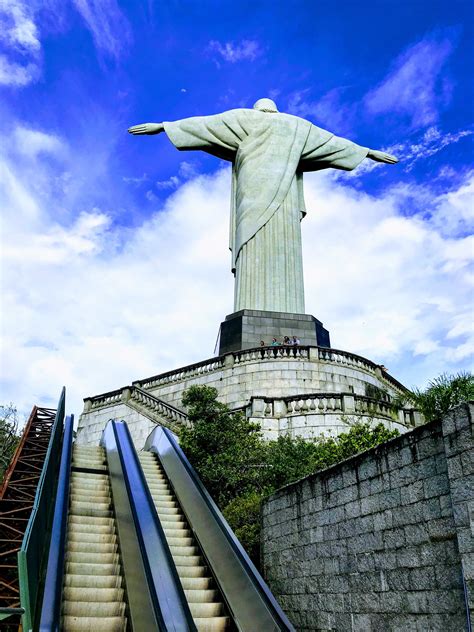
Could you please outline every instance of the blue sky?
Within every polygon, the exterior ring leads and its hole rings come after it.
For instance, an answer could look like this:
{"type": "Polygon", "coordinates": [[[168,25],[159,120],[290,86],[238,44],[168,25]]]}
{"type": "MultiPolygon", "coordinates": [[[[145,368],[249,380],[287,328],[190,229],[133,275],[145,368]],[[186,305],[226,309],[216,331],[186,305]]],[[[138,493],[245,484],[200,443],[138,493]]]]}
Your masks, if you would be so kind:
{"type": "Polygon", "coordinates": [[[2,401],[13,401],[23,409],[53,403],[63,383],[68,387],[72,409],[79,414],[83,396],[115,388],[132,380],[212,356],[219,322],[232,310],[232,281],[227,243],[229,196],[229,167],[205,153],[178,153],[164,136],[135,138],[125,133],[129,124],[175,119],[252,105],[260,96],[274,97],[280,110],[296,114],[363,145],[396,153],[401,163],[392,167],[365,162],[353,173],[327,172],[308,175],[304,181],[309,215],[302,224],[307,311],[320,318],[331,331],[333,345],[384,363],[402,383],[422,386],[436,374],[470,368],[472,356],[472,134],[473,8],[469,1],[222,2],[118,2],[114,0],[31,1],[3,0],[0,6],[0,202],[4,217],[2,233],[2,401]]]}

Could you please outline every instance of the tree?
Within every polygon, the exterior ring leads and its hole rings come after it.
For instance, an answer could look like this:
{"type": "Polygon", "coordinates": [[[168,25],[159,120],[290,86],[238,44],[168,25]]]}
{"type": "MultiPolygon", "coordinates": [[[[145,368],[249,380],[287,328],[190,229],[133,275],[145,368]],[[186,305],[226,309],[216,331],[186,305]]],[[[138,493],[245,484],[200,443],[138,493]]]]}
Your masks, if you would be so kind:
{"type": "Polygon", "coordinates": [[[18,431],[18,415],[16,407],[11,403],[8,405],[0,405],[0,479],[2,482],[6,470],[10,462],[19,440],[18,431]]]}
{"type": "Polygon", "coordinates": [[[409,398],[413,403],[423,414],[427,422],[440,419],[452,408],[464,402],[470,401],[474,399],[474,376],[470,373],[466,372],[462,372],[455,375],[449,375],[444,373],[429,382],[426,390],[415,389],[409,394],[409,398]]]}
{"type": "Polygon", "coordinates": [[[190,461],[196,469],[209,492],[219,505],[223,506],[238,494],[250,490],[261,488],[262,460],[263,455],[261,450],[262,440],[259,426],[249,422],[241,412],[232,413],[225,405],[217,401],[217,391],[214,387],[200,386],[192,386],[184,393],[183,403],[186,407],[192,427],[183,429],[180,433],[180,444],[190,461]]]}
{"type": "Polygon", "coordinates": [[[258,425],[249,422],[242,413],[233,413],[223,404],[217,401],[217,389],[204,386],[193,386],[184,393],[183,402],[187,408],[192,427],[183,429],[180,434],[180,444],[205,485],[244,547],[255,563],[259,565],[260,527],[260,508],[263,499],[278,488],[331,465],[398,435],[398,431],[390,431],[380,423],[374,427],[369,423],[355,422],[347,432],[334,438],[322,436],[314,441],[309,441],[283,436],[274,441],[264,441],[258,425]]]}

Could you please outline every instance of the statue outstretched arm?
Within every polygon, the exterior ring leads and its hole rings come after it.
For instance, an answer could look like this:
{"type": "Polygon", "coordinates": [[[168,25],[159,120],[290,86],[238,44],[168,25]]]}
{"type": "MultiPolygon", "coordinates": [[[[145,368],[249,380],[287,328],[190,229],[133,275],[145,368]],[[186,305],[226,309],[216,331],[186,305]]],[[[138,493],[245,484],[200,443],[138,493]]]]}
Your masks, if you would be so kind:
{"type": "Polygon", "coordinates": [[[128,133],[135,135],[150,135],[159,134],[160,132],[164,132],[165,128],[163,123],[145,123],[143,124],[135,125],[128,128],[128,133]]]}
{"type": "Polygon", "coordinates": [[[367,154],[367,158],[369,158],[375,161],[390,164],[394,164],[399,162],[397,158],[390,154],[381,151],[369,149],[367,154]]]}

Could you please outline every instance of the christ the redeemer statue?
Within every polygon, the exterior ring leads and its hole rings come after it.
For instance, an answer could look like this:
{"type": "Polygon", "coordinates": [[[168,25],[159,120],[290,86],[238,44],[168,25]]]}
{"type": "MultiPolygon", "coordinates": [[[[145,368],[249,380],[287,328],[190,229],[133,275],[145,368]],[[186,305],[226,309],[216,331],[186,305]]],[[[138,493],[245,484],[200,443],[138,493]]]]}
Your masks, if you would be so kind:
{"type": "Polygon", "coordinates": [[[259,99],[252,109],[234,109],[216,115],[192,117],[172,122],[140,124],[130,127],[128,131],[135,135],[152,135],[164,131],[178,150],[202,150],[232,163],[232,182],[230,234],[230,248],[232,252],[232,269],[235,275],[234,310],[250,309],[305,314],[300,221],[306,213],[303,192],[303,172],[314,171],[329,168],[352,170],[366,158],[391,164],[397,162],[396,158],[388,154],[363,147],[320,128],[299,117],[279,112],[271,99],[259,99]]]}

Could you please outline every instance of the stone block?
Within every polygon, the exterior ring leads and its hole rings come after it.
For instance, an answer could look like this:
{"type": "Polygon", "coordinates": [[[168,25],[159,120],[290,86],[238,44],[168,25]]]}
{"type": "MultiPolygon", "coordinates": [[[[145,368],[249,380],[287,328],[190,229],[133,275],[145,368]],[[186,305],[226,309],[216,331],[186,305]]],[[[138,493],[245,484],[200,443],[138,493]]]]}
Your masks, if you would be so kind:
{"type": "Polygon", "coordinates": [[[450,482],[449,489],[453,505],[456,505],[460,503],[467,502],[474,499],[474,475],[468,475],[470,476],[465,476],[461,479],[451,480],[450,482]]]}
{"type": "Polygon", "coordinates": [[[429,498],[434,496],[438,496],[449,493],[450,488],[449,483],[447,477],[443,474],[429,476],[429,477],[424,480],[424,492],[425,498],[429,498]]]}
{"type": "Polygon", "coordinates": [[[397,560],[399,567],[411,568],[415,568],[421,566],[421,559],[420,548],[412,546],[410,547],[406,547],[402,548],[397,551],[397,560]]]}

